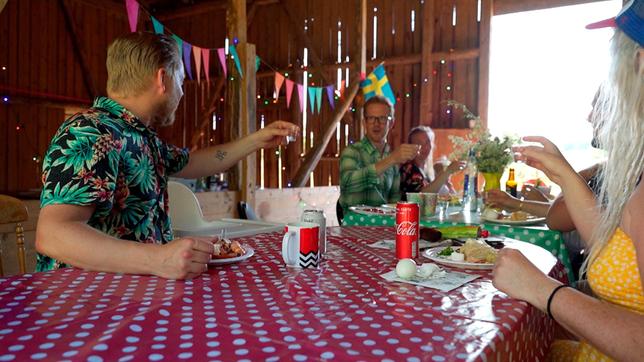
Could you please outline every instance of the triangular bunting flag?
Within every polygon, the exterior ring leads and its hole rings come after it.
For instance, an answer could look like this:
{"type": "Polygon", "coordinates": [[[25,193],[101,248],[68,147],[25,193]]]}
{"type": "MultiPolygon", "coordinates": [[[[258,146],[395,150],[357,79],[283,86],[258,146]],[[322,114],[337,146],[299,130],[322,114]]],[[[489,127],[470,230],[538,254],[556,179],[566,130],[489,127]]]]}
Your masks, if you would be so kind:
{"type": "Polygon", "coordinates": [[[237,69],[240,75],[240,77],[243,77],[243,74],[240,61],[238,54],[234,45],[230,45],[229,48],[229,52],[233,57],[234,62],[237,69]]]}
{"type": "Polygon", "coordinates": [[[153,26],[154,30],[156,34],[163,34],[164,32],[164,27],[155,17],[151,16],[150,16],[153,26]]]}
{"type": "Polygon", "coordinates": [[[192,47],[189,43],[184,41],[183,44],[183,59],[187,74],[189,79],[192,80],[193,78],[191,68],[191,51],[192,47]]]}
{"type": "Polygon", "coordinates": [[[281,73],[277,72],[275,72],[275,78],[274,82],[275,88],[274,99],[278,99],[279,97],[280,90],[285,78],[284,77],[281,73]]]}
{"type": "Polygon", "coordinates": [[[322,99],[322,94],[323,88],[321,87],[315,87],[316,95],[317,113],[319,114],[321,109],[322,99]]]}
{"type": "Polygon", "coordinates": [[[255,63],[255,72],[257,72],[260,66],[260,64],[261,60],[259,56],[256,56],[255,63]]]}
{"type": "Polygon", "coordinates": [[[217,51],[219,60],[223,70],[224,76],[227,76],[227,67],[226,60],[225,49],[223,48],[218,48],[217,51]]]}
{"type": "Polygon", "coordinates": [[[201,63],[201,54],[202,56],[201,48],[193,45],[193,53],[196,69],[196,78],[198,82],[199,83],[200,83],[201,63]]]}
{"type": "Polygon", "coordinates": [[[304,98],[304,94],[303,85],[299,84],[297,84],[297,88],[298,96],[300,111],[302,114],[303,110],[304,98]]]}
{"type": "Polygon", "coordinates": [[[208,49],[201,49],[202,53],[203,65],[205,75],[207,82],[208,84],[209,82],[209,62],[210,50],[208,49]]]}
{"type": "Polygon", "coordinates": [[[333,85],[328,85],[330,86],[325,87],[328,100],[331,108],[334,109],[334,89],[333,85]]]}
{"type": "Polygon", "coordinates": [[[309,87],[308,90],[308,94],[310,107],[310,111],[313,115],[315,112],[315,107],[314,109],[316,97],[317,93],[315,89],[315,87],[309,87]]]}
{"type": "Polygon", "coordinates": [[[294,84],[294,82],[288,79],[285,80],[286,88],[287,107],[288,108],[289,108],[294,84]]]}
{"type": "Polygon", "coordinates": [[[181,57],[183,53],[183,40],[175,34],[172,34],[172,38],[174,38],[177,43],[179,50],[181,57]]]}
{"type": "Polygon", "coordinates": [[[139,3],[135,0],[125,0],[127,13],[131,32],[136,32],[138,19],[139,7],[139,3]]]}
{"type": "Polygon", "coordinates": [[[383,63],[381,63],[367,76],[365,80],[360,83],[365,97],[365,101],[376,95],[380,95],[386,97],[394,106],[396,102],[396,98],[392,90],[385,71],[383,63]]]}

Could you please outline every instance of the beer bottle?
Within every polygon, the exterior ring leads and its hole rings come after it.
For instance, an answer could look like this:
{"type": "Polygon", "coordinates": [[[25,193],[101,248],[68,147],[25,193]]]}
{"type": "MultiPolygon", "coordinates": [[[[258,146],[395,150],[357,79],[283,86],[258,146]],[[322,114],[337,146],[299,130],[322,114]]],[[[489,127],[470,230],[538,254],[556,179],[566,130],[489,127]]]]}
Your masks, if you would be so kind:
{"type": "Polygon", "coordinates": [[[517,183],[515,179],[515,172],[514,168],[510,168],[509,171],[509,176],[505,186],[506,186],[506,192],[513,196],[513,197],[517,197],[517,183]]]}

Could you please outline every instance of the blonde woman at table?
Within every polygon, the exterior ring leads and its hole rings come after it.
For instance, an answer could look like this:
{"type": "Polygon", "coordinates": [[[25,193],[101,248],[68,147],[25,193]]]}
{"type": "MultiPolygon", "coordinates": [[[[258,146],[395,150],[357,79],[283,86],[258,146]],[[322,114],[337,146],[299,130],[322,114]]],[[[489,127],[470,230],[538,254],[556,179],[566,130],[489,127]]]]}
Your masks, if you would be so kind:
{"type": "Polygon", "coordinates": [[[583,179],[571,167],[553,143],[543,137],[524,137],[526,141],[541,143],[544,147],[530,146],[516,148],[517,154],[529,164],[544,171],[549,178],[561,186],[572,218],[583,239],[588,241],[590,253],[582,269],[586,270],[589,283],[597,299],[565,286],[545,275],[516,250],[506,248],[500,252],[493,274],[493,284],[500,290],[515,298],[524,300],[546,312],[561,325],[578,337],[580,341],[556,341],[551,348],[551,359],[556,360],[603,360],[644,361],[644,293],[642,287],[644,276],[644,184],[640,182],[644,168],[644,41],[644,0],[636,0],[628,3],[616,18],[598,24],[618,24],[611,42],[612,64],[607,86],[602,93],[602,117],[605,123],[601,127],[599,140],[609,157],[600,170],[600,197],[596,198],[583,179]],[[599,207],[599,200],[607,200],[599,207]]]}
{"type": "Polygon", "coordinates": [[[37,272],[71,266],[97,271],[155,275],[172,279],[189,279],[206,272],[213,249],[212,238],[188,237],[174,240],[169,217],[167,188],[168,176],[194,178],[216,174],[236,164],[238,160],[262,147],[273,147],[286,142],[286,136],[296,136],[298,127],[289,123],[276,121],[261,130],[233,142],[201,149],[193,152],[166,143],[159,138],[154,129],[171,125],[183,91],[184,72],[179,49],[175,40],[167,35],[135,32],[120,37],[113,41],[107,52],[107,97],[98,97],[89,110],[76,114],[63,123],[52,140],[43,163],[41,207],[36,234],[37,272]]]}
{"type": "Polygon", "coordinates": [[[437,193],[442,186],[446,185],[451,192],[455,192],[453,187],[450,182],[449,177],[454,173],[461,170],[465,167],[465,162],[461,161],[455,161],[445,167],[443,163],[433,163],[433,154],[435,135],[432,129],[427,126],[417,126],[412,129],[408,136],[408,144],[420,145],[420,151],[416,157],[406,162],[400,166],[400,189],[403,196],[408,192],[428,192],[437,193]]]}

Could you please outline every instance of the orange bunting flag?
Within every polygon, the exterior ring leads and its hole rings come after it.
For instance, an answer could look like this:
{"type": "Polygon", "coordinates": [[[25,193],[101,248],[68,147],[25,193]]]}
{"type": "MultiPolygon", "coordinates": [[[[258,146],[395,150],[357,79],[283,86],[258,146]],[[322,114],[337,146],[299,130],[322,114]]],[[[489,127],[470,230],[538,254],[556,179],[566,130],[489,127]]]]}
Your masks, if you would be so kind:
{"type": "Polygon", "coordinates": [[[201,48],[193,45],[193,53],[196,69],[196,78],[198,82],[199,84],[200,82],[201,62],[201,54],[202,56],[201,48]]]}
{"type": "Polygon", "coordinates": [[[201,49],[203,62],[203,66],[206,79],[206,80],[209,85],[209,60],[210,50],[208,49],[201,49]]]}
{"type": "Polygon", "coordinates": [[[286,88],[287,107],[288,108],[289,108],[294,84],[294,82],[288,79],[285,80],[286,88]]]}
{"type": "Polygon", "coordinates": [[[275,78],[274,82],[275,88],[274,99],[278,99],[281,87],[285,79],[285,77],[281,74],[279,72],[275,72],[275,78]]]}

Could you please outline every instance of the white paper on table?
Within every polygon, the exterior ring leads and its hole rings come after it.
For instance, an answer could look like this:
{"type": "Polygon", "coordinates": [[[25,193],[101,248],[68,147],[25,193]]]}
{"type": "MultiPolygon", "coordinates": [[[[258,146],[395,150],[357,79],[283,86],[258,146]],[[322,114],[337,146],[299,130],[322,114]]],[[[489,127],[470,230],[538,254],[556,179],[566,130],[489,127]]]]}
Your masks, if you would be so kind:
{"type": "Polygon", "coordinates": [[[447,270],[445,270],[446,274],[442,277],[429,279],[421,279],[415,276],[408,280],[404,279],[398,277],[395,270],[391,271],[381,275],[381,277],[388,281],[393,281],[428,287],[440,290],[444,292],[448,292],[480,277],[479,275],[473,275],[465,273],[447,270]]]}
{"type": "MultiPolygon", "coordinates": [[[[384,249],[392,251],[395,250],[395,240],[385,239],[387,240],[380,240],[371,244],[367,245],[374,248],[384,249]]],[[[422,249],[440,246],[449,244],[452,240],[445,240],[437,242],[431,242],[421,239],[420,240],[419,248],[422,249]]]]}

